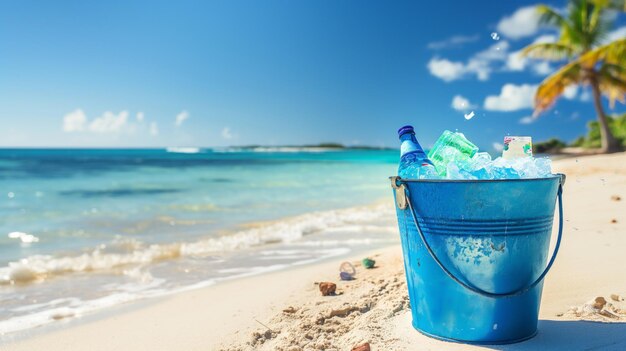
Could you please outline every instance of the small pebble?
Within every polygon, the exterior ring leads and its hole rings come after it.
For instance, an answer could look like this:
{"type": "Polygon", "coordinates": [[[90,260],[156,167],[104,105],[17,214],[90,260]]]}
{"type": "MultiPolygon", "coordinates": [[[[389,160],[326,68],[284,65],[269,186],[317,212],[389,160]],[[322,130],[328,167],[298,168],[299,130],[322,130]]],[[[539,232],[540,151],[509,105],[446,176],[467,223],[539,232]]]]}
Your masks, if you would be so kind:
{"type": "Polygon", "coordinates": [[[376,262],[374,262],[376,261],[369,258],[365,258],[362,260],[362,264],[364,268],[369,269],[373,268],[374,267],[376,262]]]}
{"type": "Polygon", "coordinates": [[[618,195],[612,195],[611,198],[611,200],[616,201],[621,201],[621,197],[618,195]]]}
{"type": "Polygon", "coordinates": [[[352,275],[350,273],[346,272],[340,272],[340,276],[341,280],[345,281],[349,281],[354,279],[352,275]]]}
{"type": "Polygon", "coordinates": [[[622,301],[625,299],[619,295],[615,294],[611,294],[610,296],[612,300],[616,301],[620,302],[618,301],[622,301]]]}
{"type": "Polygon", "coordinates": [[[343,262],[340,266],[340,276],[341,280],[343,280],[348,281],[353,279],[356,274],[356,270],[354,266],[349,262],[345,261],[347,262],[343,262]]]}
{"type": "Polygon", "coordinates": [[[592,303],[593,308],[600,310],[605,306],[607,302],[605,298],[601,296],[597,297],[596,297],[593,304],[592,303]]]}
{"type": "Polygon", "coordinates": [[[319,285],[319,289],[323,296],[326,296],[335,295],[336,289],[336,284],[335,284],[331,282],[321,282],[319,285]]]}
{"type": "Polygon", "coordinates": [[[296,312],[297,310],[293,307],[291,306],[283,310],[284,313],[287,313],[291,314],[296,312]]]}
{"type": "Polygon", "coordinates": [[[612,223],[614,224],[618,222],[617,219],[612,219],[611,222],[612,223]]]}

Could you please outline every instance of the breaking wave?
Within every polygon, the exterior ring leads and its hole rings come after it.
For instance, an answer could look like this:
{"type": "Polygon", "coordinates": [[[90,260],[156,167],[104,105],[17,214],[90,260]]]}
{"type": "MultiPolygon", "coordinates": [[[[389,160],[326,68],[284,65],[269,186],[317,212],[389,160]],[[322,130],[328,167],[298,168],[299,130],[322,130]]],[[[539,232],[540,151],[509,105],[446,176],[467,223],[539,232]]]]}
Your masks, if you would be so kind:
{"type": "MultiPolygon", "coordinates": [[[[0,269],[0,285],[23,284],[50,279],[56,276],[77,273],[109,273],[119,271],[128,266],[143,265],[190,256],[201,256],[247,249],[267,244],[290,243],[318,233],[347,231],[356,232],[385,232],[394,229],[386,221],[384,226],[379,224],[380,220],[392,217],[392,208],[386,204],[373,205],[335,210],[309,213],[277,221],[261,224],[227,235],[207,238],[195,241],[160,244],[148,244],[138,240],[119,237],[110,243],[101,245],[82,254],[66,256],[34,255],[9,263],[0,269]]],[[[335,243],[317,242],[312,238],[304,240],[302,244],[325,246],[329,246],[335,243]]]]}

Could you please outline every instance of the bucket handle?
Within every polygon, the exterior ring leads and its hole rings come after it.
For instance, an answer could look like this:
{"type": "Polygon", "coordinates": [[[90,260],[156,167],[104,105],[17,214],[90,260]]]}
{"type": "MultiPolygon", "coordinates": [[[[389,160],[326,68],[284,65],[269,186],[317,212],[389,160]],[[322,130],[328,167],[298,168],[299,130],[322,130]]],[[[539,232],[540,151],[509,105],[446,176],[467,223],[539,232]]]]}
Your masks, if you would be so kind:
{"type": "MultiPolygon", "coordinates": [[[[562,187],[565,181],[565,174],[559,174],[560,177],[557,195],[559,214],[559,227],[557,241],[553,253],[549,262],[544,270],[538,278],[533,282],[526,286],[507,293],[492,293],[479,288],[469,283],[465,283],[448,270],[438,258],[428,243],[420,227],[412,204],[410,199],[408,187],[402,185],[403,190],[405,191],[406,203],[415,223],[418,233],[428,252],[442,270],[453,280],[465,288],[485,297],[496,298],[505,298],[517,296],[525,293],[533,288],[543,280],[551,268],[555,260],[560,247],[562,237],[563,225],[562,187]]],[[[397,184],[403,182],[400,178],[393,177],[392,182],[397,184]]]]}

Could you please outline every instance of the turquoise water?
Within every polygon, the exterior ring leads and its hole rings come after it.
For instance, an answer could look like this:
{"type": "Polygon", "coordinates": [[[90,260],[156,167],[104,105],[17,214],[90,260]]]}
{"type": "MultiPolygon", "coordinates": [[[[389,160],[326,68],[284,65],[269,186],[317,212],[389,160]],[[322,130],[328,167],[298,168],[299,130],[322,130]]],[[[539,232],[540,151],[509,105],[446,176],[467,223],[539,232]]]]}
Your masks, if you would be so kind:
{"type": "Polygon", "coordinates": [[[180,149],[176,150],[21,150],[0,150],[0,333],[10,333],[64,318],[77,316],[116,304],[212,284],[224,280],[313,262],[396,242],[388,177],[396,172],[398,151],[336,151],[312,152],[295,149],[217,150],[180,149]]]}

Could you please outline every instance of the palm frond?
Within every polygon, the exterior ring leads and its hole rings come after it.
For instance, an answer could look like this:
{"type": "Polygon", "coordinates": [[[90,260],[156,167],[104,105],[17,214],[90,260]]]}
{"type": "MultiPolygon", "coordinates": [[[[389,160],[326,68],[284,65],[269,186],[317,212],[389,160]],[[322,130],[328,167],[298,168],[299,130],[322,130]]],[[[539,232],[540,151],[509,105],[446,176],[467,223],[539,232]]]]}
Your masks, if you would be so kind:
{"type": "Polygon", "coordinates": [[[593,67],[602,61],[606,64],[611,64],[624,66],[626,62],[626,38],[620,39],[594,49],[582,55],[579,60],[586,67],[593,67]]]}
{"type": "Polygon", "coordinates": [[[597,0],[595,1],[590,1],[595,4],[594,5],[588,20],[589,30],[592,31],[596,31],[596,30],[601,22],[602,17],[603,9],[607,5],[603,5],[602,2],[605,2],[609,0],[597,0]]]}
{"type": "Polygon", "coordinates": [[[521,55],[526,56],[533,58],[557,61],[562,60],[573,57],[577,54],[574,48],[568,45],[556,42],[558,43],[542,43],[532,44],[528,46],[521,51],[521,55]]]}
{"type": "MultiPolygon", "coordinates": [[[[559,42],[567,43],[576,49],[577,52],[584,52],[589,50],[593,45],[595,36],[591,27],[590,22],[594,7],[593,5],[586,0],[570,0],[567,9],[567,14],[564,18],[567,25],[561,26],[561,35],[559,42]]],[[[597,22],[594,27],[598,26],[597,22]]],[[[600,22],[600,17],[597,21],[600,22]]]]}
{"type": "Polygon", "coordinates": [[[540,16],[539,22],[542,24],[562,28],[560,27],[569,26],[567,19],[547,5],[541,4],[537,6],[537,11],[540,16]]]}
{"type": "Polygon", "coordinates": [[[544,80],[539,86],[535,95],[535,110],[534,115],[536,116],[549,108],[564,91],[568,86],[582,83],[584,79],[583,69],[578,60],[576,60],[564,66],[556,72],[544,80]]]}
{"type": "Polygon", "coordinates": [[[614,11],[609,8],[610,0],[590,0],[591,5],[592,4],[588,21],[587,31],[589,47],[594,47],[602,43],[608,36],[613,24],[613,19],[607,15],[609,11],[614,11]]]}
{"type": "Polygon", "coordinates": [[[606,62],[602,64],[598,71],[600,75],[610,75],[616,77],[625,78],[626,80],[626,66],[623,65],[607,63],[606,62]]]}

